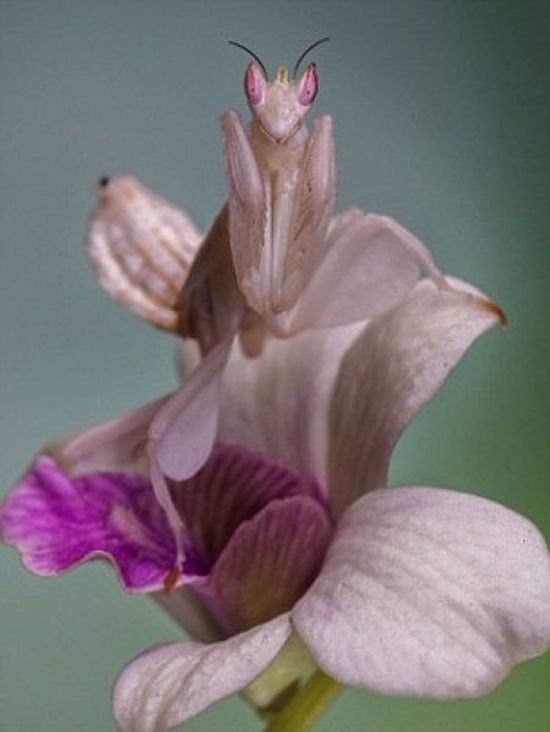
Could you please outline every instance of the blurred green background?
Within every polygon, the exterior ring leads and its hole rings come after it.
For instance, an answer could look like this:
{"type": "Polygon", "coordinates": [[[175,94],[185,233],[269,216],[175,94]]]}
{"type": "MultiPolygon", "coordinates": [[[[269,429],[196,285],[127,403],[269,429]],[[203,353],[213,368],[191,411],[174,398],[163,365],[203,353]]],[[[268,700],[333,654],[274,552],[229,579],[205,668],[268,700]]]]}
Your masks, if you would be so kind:
{"type": "MultiPolygon", "coordinates": [[[[1,462],[2,490],[7,490],[39,448],[53,437],[113,416],[167,391],[175,382],[173,342],[120,309],[95,284],[83,247],[84,230],[94,199],[92,183],[101,174],[130,171],[163,196],[183,206],[206,228],[225,196],[217,116],[231,105],[244,110],[241,78],[248,59],[225,42],[232,38],[257,49],[272,73],[281,62],[290,65],[305,46],[326,33],[334,39],[313,54],[320,68],[321,90],[315,109],[335,116],[340,209],[353,204],[397,218],[428,244],[444,270],[476,283],[505,308],[511,322],[507,332],[494,331],[477,344],[441,393],[403,437],[394,459],[392,481],[448,486],[485,495],[528,515],[550,536],[550,184],[550,6],[547,0],[456,0],[251,2],[17,0],[0,2],[1,135],[1,462]]],[[[149,644],[179,637],[176,628],[146,599],[124,597],[109,569],[91,565],[49,582],[26,575],[12,550],[0,555],[0,728],[9,732],[97,732],[114,729],[109,706],[110,683],[126,661],[149,644]]],[[[540,732],[550,716],[550,660],[549,656],[519,667],[495,693],[482,700],[454,703],[399,700],[348,690],[317,728],[325,732],[460,732],[540,732]]],[[[233,698],[188,723],[189,731],[253,732],[261,727],[246,707],[233,698]]]]}

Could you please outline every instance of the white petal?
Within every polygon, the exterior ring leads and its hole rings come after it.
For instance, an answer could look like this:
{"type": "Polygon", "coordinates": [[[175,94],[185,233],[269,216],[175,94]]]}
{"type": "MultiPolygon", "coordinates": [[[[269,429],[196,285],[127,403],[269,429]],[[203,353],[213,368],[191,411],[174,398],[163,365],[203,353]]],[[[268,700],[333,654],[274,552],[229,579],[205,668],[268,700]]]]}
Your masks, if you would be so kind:
{"type": "Polygon", "coordinates": [[[371,321],[353,344],[343,360],[333,394],[329,420],[330,440],[328,463],[330,467],[329,485],[337,489],[332,491],[331,504],[338,514],[357,497],[386,483],[388,464],[394,444],[405,427],[441,387],[449,373],[476,339],[503,316],[497,307],[472,286],[447,278],[453,289],[439,289],[429,279],[418,283],[413,292],[396,307],[371,321]]]}
{"type": "Polygon", "coordinates": [[[225,641],[208,645],[190,642],[167,644],[146,652],[139,656],[124,669],[114,688],[113,706],[116,719],[121,732],[161,732],[178,724],[197,714],[210,705],[242,689],[267,668],[289,637],[291,629],[287,613],[225,641]]]}
{"type": "Polygon", "coordinates": [[[507,509],[482,498],[441,489],[406,487],[382,489],[360,499],[344,514],[320,576],[293,612],[293,623],[319,665],[339,681],[389,694],[441,698],[476,697],[492,690],[516,663],[541,653],[550,646],[550,560],[543,538],[529,521],[507,509]]]}
{"type": "Polygon", "coordinates": [[[286,341],[267,337],[261,356],[254,358],[246,358],[239,343],[235,343],[224,374],[223,397],[218,436],[220,442],[240,445],[252,451],[267,455],[282,462],[301,473],[313,472],[320,481],[325,484],[324,468],[326,453],[328,410],[333,384],[341,358],[359,331],[358,325],[324,331],[309,331],[286,341]]]}
{"type": "Polygon", "coordinates": [[[106,471],[125,472],[147,472],[146,454],[145,449],[150,425],[155,416],[173,395],[169,394],[146,404],[129,413],[100,424],[51,444],[46,449],[46,453],[50,455],[71,474],[81,474],[106,471]]]}

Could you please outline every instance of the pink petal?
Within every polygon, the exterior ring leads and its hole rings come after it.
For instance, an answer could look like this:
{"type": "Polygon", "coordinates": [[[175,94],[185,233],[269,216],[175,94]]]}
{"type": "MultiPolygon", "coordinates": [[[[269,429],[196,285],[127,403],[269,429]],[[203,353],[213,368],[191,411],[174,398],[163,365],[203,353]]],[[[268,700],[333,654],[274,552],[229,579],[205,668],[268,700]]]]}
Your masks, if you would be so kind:
{"type": "Polygon", "coordinates": [[[220,402],[222,374],[231,346],[232,338],[228,338],[216,346],[208,353],[189,377],[184,385],[156,416],[153,422],[149,433],[155,458],[163,473],[174,480],[184,480],[195,474],[205,463],[212,449],[216,434],[220,402]]]}
{"type": "MultiPolygon", "coordinates": [[[[268,620],[292,608],[295,603],[304,593],[318,573],[332,534],[332,526],[325,509],[315,500],[306,496],[297,496],[273,501],[252,519],[242,524],[233,535],[209,577],[206,593],[212,593],[230,629],[234,632],[245,630],[268,620]]],[[[201,595],[201,589],[197,586],[197,592],[201,595]]]]}
{"type": "Polygon", "coordinates": [[[149,427],[153,419],[169,399],[171,395],[166,395],[142,406],[124,415],[105,422],[62,440],[48,447],[48,453],[71,474],[82,474],[103,471],[126,472],[147,472],[147,465],[145,448],[147,443],[149,427]]]}
{"type": "Polygon", "coordinates": [[[149,483],[141,476],[104,473],[70,479],[50,458],[40,457],[6,499],[0,514],[0,527],[4,542],[18,549],[27,568],[35,574],[46,576],[55,576],[91,559],[106,559],[113,564],[126,591],[133,593],[149,592],[161,589],[167,572],[173,567],[176,554],[175,547],[163,513],[154,496],[149,483]]]}
{"type": "Polygon", "coordinates": [[[408,424],[441,387],[449,373],[476,339],[499,320],[499,310],[478,291],[467,284],[448,278],[453,289],[439,289],[429,280],[422,281],[400,305],[370,322],[346,354],[342,362],[334,390],[329,418],[330,440],[328,463],[330,469],[331,505],[338,514],[357,497],[386,483],[389,460],[396,440],[408,424]]]}
{"type": "Polygon", "coordinates": [[[334,381],[343,355],[359,332],[358,325],[324,331],[309,331],[286,341],[267,337],[261,356],[251,359],[244,355],[239,343],[235,343],[223,377],[223,396],[218,435],[218,440],[227,444],[238,444],[251,451],[271,457],[304,475],[314,474],[321,485],[326,485],[325,468],[327,445],[328,409],[334,381]]]}
{"type": "Polygon", "coordinates": [[[387,694],[430,697],[446,699],[479,696],[492,690],[518,662],[540,654],[550,646],[550,559],[543,538],[528,520],[497,504],[474,496],[433,488],[407,487],[383,489],[359,499],[343,516],[321,574],[292,614],[292,622],[321,668],[343,683],[362,686],[387,694]]]}
{"type": "Polygon", "coordinates": [[[114,714],[121,732],[159,732],[178,725],[216,702],[241,690],[260,674],[271,663],[290,635],[291,629],[287,614],[222,642],[206,645],[189,642],[164,645],[140,655],[125,668],[115,685],[113,697],[114,714]]]}
{"type": "Polygon", "coordinates": [[[425,247],[411,234],[393,220],[372,214],[368,215],[357,209],[351,209],[333,220],[327,242],[327,251],[312,279],[302,294],[296,307],[288,319],[288,329],[294,333],[308,327],[327,328],[369,319],[396,305],[412,290],[419,277],[421,267],[429,272],[440,284],[444,284],[443,278],[425,247]]]}

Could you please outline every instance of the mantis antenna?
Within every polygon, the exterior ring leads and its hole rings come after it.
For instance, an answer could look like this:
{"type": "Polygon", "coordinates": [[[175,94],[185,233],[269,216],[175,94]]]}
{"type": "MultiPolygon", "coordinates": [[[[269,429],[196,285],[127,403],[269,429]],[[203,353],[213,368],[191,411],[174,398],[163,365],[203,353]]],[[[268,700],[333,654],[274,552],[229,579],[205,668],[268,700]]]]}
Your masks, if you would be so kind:
{"type": "Polygon", "coordinates": [[[242,44],[238,42],[233,41],[229,40],[228,43],[239,48],[243,50],[255,59],[260,67],[263,75],[266,81],[268,81],[268,73],[265,66],[257,54],[242,44]]]}
{"type": "Polygon", "coordinates": [[[292,78],[296,78],[297,72],[301,63],[308,53],[318,46],[330,40],[330,37],[323,37],[312,44],[308,47],[306,49],[299,57],[295,64],[293,71],[292,78]]]}

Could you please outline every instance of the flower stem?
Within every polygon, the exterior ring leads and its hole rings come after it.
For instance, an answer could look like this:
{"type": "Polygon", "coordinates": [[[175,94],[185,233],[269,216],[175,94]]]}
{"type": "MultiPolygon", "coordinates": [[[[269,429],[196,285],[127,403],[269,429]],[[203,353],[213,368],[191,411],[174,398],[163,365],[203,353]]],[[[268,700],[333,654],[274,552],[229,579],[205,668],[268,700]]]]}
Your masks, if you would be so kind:
{"type": "Polygon", "coordinates": [[[270,722],[264,732],[302,732],[310,728],[342,690],[341,685],[321,671],[317,671],[270,722]]]}

